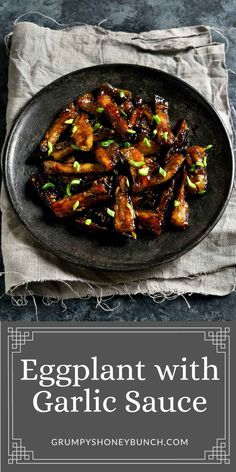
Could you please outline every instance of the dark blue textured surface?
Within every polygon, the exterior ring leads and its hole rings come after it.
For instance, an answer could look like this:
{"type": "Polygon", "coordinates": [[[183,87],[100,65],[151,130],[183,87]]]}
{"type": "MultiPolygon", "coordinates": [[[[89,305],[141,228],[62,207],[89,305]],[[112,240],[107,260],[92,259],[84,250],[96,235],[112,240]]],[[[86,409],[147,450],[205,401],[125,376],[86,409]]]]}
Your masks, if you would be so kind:
{"type": "MultiPolygon", "coordinates": [[[[38,11],[53,18],[62,23],[82,22],[92,24],[96,24],[104,19],[108,19],[103,25],[107,29],[131,31],[135,32],[166,28],[204,24],[221,29],[228,39],[229,43],[229,49],[227,55],[227,64],[229,68],[236,70],[236,1],[222,0],[200,0],[196,1],[182,0],[119,0],[96,0],[96,3],[90,0],[23,0],[0,0],[0,29],[1,33],[0,52],[0,138],[2,143],[5,131],[5,110],[7,99],[7,73],[8,59],[5,53],[5,48],[3,36],[11,31],[14,20],[23,13],[33,11],[38,11]]],[[[67,301],[65,305],[59,302],[46,307],[38,297],[37,301],[38,311],[38,318],[43,321],[52,320],[66,321],[125,320],[133,321],[156,320],[164,321],[173,320],[228,320],[236,319],[236,292],[228,296],[220,298],[195,296],[187,297],[190,308],[182,297],[171,301],[167,300],[157,304],[147,297],[142,296],[128,297],[115,297],[107,303],[114,311],[104,311],[101,307],[96,308],[96,303],[95,299],[67,301]]],[[[0,300],[0,320],[35,320],[35,304],[29,299],[28,305],[20,307],[12,305],[10,298],[5,295],[0,300]]],[[[229,95],[231,103],[236,109],[236,77],[230,73],[229,88],[229,95]]],[[[38,18],[37,23],[52,26],[47,20],[38,18]]],[[[0,293],[4,293],[3,279],[0,279],[0,293]]],[[[219,39],[218,33],[213,33],[215,38],[219,39]]],[[[35,16],[31,18],[36,20],[35,16]]]]}

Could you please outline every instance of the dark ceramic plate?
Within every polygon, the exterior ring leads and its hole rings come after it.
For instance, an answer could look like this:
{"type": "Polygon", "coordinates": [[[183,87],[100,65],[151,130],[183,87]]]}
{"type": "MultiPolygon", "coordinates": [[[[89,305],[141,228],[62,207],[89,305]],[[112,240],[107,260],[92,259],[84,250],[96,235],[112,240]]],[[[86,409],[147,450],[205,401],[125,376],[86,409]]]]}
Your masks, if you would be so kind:
{"type": "Polygon", "coordinates": [[[153,267],[176,258],[190,250],[206,236],[220,218],[229,200],[233,179],[233,156],[229,138],[221,120],[210,104],[194,89],[184,82],[173,76],[158,70],[136,65],[117,64],[95,66],[71,73],[55,81],[41,91],[31,100],[18,118],[9,136],[5,149],[5,175],[8,191],[13,205],[20,218],[33,236],[46,248],[53,253],[71,262],[97,269],[128,271],[153,267]],[[96,240],[96,238],[82,234],[75,234],[62,223],[46,217],[43,208],[26,195],[26,184],[33,167],[28,162],[29,156],[39,143],[55,116],[70,100],[87,91],[93,90],[104,80],[117,86],[139,92],[146,100],[150,100],[155,93],[165,97],[170,102],[170,116],[173,124],[178,118],[185,117],[191,130],[191,143],[202,145],[213,144],[214,148],[209,157],[209,188],[205,195],[191,202],[190,228],[182,232],[167,230],[157,239],[151,236],[139,237],[137,241],[96,240]]]}

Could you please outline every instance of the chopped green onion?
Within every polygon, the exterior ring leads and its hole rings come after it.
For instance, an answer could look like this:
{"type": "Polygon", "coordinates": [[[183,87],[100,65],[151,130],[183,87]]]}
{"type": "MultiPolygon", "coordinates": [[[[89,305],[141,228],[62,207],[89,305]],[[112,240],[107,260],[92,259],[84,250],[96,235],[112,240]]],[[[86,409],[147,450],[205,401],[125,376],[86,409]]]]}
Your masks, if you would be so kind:
{"type": "Polygon", "coordinates": [[[102,113],[104,110],[104,108],[102,107],[98,107],[96,111],[99,113],[102,113]]]}
{"type": "Polygon", "coordinates": [[[90,219],[86,219],[84,223],[86,224],[84,225],[88,225],[88,226],[92,224],[92,220],[90,219]]]}
{"type": "Polygon", "coordinates": [[[160,117],[156,114],[153,115],[153,119],[156,123],[160,123],[161,121],[160,117]]]}
{"type": "Polygon", "coordinates": [[[122,109],[120,109],[120,113],[124,116],[127,117],[128,116],[126,112],[122,109]]]}
{"type": "Polygon", "coordinates": [[[201,161],[196,161],[196,165],[200,167],[204,167],[204,163],[201,161]]]}
{"type": "Polygon", "coordinates": [[[107,208],[107,214],[112,217],[114,218],[115,216],[115,211],[114,211],[109,208],[107,208]]]}
{"type": "Polygon", "coordinates": [[[206,146],[205,149],[206,150],[210,150],[213,146],[214,145],[210,144],[206,146]]]}
{"type": "Polygon", "coordinates": [[[144,167],[146,168],[142,168],[138,170],[139,174],[143,176],[147,176],[149,172],[149,167],[144,167]]]}
{"type": "Polygon", "coordinates": [[[174,200],[174,207],[178,207],[180,204],[181,203],[177,200],[174,200]]]}
{"type": "Polygon", "coordinates": [[[73,180],[67,184],[66,189],[66,193],[69,197],[70,196],[72,195],[71,191],[71,187],[74,185],[79,185],[81,181],[81,179],[79,179],[75,180],[77,179],[73,180]]]}
{"type": "Polygon", "coordinates": [[[163,140],[167,141],[168,137],[168,132],[166,131],[164,132],[163,132],[161,136],[162,136],[163,140]]]}
{"type": "Polygon", "coordinates": [[[76,131],[78,130],[78,128],[75,124],[72,129],[72,132],[73,134],[77,132],[76,131]]]}
{"type": "Polygon", "coordinates": [[[124,142],[124,147],[129,148],[130,148],[131,144],[128,142],[124,142]]]}
{"type": "Polygon", "coordinates": [[[73,124],[74,119],[73,121],[73,119],[68,119],[63,123],[68,124],[73,124]]]}
{"type": "Polygon", "coordinates": [[[72,180],[70,184],[71,186],[74,185],[79,185],[81,183],[81,179],[76,179],[72,180]]]}
{"type": "Polygon", "coordinates": [[[78,161],[74,161],[73,166],[76,171],[79,172],[80,168],[80,163],[78,161]]]}
{"type": "Polygon", "coordinates": [[[152,134],[154,135],[152,136],[156,136],[157,134],[157,129],[154,129],[152,134]]]}
{"type": "Polygon", "coordinates": [[[151,147],[151,145],[150,141],[146,136],[143,140],[144,145],[149,146],[147,147],[151,147]]]}
{"type": "Polygon", "coordinates": [[[73,206],[73,211],[74,211],[79,207],[80,203],[78,200],[77,200],[73,206]]]}
{"type": "Polygon", "coordinates": [[[48,156],[50,156],[53,151],[53,146],[51,142],[49,140],[48,143],[48,156]]]}
{"type": "Polygon", "coordinates": [[[187,175],[186,181],[187,179],[187,185],[190,187],[195,189],[196,187],[196,186],[187,175]]]}
{"type": "Polygon", "coordinates": [[[206,190],[202,190],[198,191],[198,194],[202,194],[206,193],[206,190]]]}
{"type": "Polygon", "coordinates": [[[207,157],[205,156],[203,160],[204,167],[207,167],[207,157]]]}
{"type": "Polygon", "coordinates": [[[165,178],[167,174],[167,172],[161,167],[159,167],[159,173],[165,178]]]}
{"type": "Polygon", "coordinates": [[[44,190],[53,189],[55,188],[55,185],[53,183],[49,182],[48,182],[42,186],[43,191],[44,190]]]}
{"type": "Polygon", "coordinates": [[[80,148],[74,144],[72,142],[70,145],[72,149],[79,150],[80,150],[80,148]]]}
{"type": "Polygon", "coordinates": [[[136,131],[134,130],[130,129],[126,131],[128,132],[126,133],[132,134],[136,134],[136,131]]]}
{"type": "Polygon", "coordinates": [[[122,89],[119,93],[120,98],[125,98],[125,93],[122,89]]]}
{"type": "Polygon", "coordinates": [[[126,179],[127,185],[128,189],[130,187],[130,183],[128,178],[126,179]]]}
{"type": "Polygon", "coordinates": [[[130,161],[129,159],[129,164],[132,166],[137,168],[142,167],[145,163],[145,161],[135,161],[131,159],[130,161]]]}
{"type": "Polygon", "coordinates": [[[126,205],[128,209],[132,210],[133,209],[131,204],[129,203],[126,204],[126,205]]]}
{"type": "Polygon", "coordinates": [[[107,147],[115,141],[113,140],[106,140],[108,141],[104,141],[100,143],[102,147],[107,147]]]}
{"type": "Polygon", "coordinates": [[[101,126],[102,125],[98,122],[96,122],[93,127],[93,130],[94,132],[98,130],[101,126]]]}
{"type": "Polygon", "coordinates": [[[189,172],[191,172],[195,171],[196,165],[197,164],[192,164],[189,170],[191,171],[189,172]]]}

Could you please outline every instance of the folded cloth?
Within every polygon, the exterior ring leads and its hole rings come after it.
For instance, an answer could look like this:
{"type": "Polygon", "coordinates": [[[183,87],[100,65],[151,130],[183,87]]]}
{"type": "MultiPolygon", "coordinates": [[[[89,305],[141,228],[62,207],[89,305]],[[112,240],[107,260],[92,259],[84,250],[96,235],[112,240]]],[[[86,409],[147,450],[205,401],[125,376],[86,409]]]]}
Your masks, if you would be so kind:
{"type": "MultiPolygon", "coordinates": [[[[176,75],[195,87],[215,106],[230,131],[227,91],[227,70],[225,64],[224,44],[212,43],[210,29],[204,26],[153,31],[137,34],[107,31],[100,27],[81,26],[63,30],[53,30],[38,26],[32,23],[23,22],[15,25],[11,44],[8,87],[9,91],[7,114],[7,126],[9,131],[15,117],[31,97],[49,83],[63,75],[77,69],[103,63],[134,63],[161,69],[176,75]]],[[[194,292],[204,294],[225,295],[235,289],[236,240],[236,191],[234,191],[227,209],[219,222],[209,236],[190,252],[175,261],[156,268],[128,273],[101,272],[87,269],[70,264],[50,254],[35,242],[16,216],[10,204],[3,184],[2,189],[2,247],[5,270],[6,291],[11,294],[24,295],[32,293],[48,297],[64,298],[141,293],[157,297],[161,294],[167,296],[194,292]]]]}

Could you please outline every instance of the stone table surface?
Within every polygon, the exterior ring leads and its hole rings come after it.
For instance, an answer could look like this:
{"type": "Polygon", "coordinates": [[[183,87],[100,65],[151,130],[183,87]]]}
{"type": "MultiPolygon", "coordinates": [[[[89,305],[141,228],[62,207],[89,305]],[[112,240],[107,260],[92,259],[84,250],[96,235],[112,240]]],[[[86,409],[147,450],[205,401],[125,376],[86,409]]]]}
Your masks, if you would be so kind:
{"type": "MultiPolygon", "coordinates": [[[[38,11],[64,24],[76,22],[88,23],[95,25],[107,18],[103,25],[107,29],[135,32],[166,28],[204,24],[221,30],[213,33],[215,39],[224,41],[228,44],[227,63],[229,69],[236,70],[236,0],[200,0],[196,1],[186,0],[106,0],[96,0],[96,2],[89,0],[23,0],[0,0],[0,140],[3,141],[5,130],[5,112],[7,100],[7,77],[8,59],[5,51],[4,36],[11,31],[15,19],[26,12],[38,11]],[[219,37],[220,33],[226,36],[226,40],[219,37]]],[[[35,300],[29,299],[27,305],[19,306],[19,302],[10,299],[4,292],[4,279],[0,277],[0,319],[12,321],[26,321],[38,319],[42,321],[61,320],[73,321],[82,320],[140,321],[149,320],[158,321],[193,320],[236,320],[236,292],[224,297],[207,297],[192,295],[185,298],[181,297],[174,300],[163,300],[159,299],[157,304],[148,296],[122,297],[118,296],[107,302],[109,306],[109,311],[97,305],[96,300],[72,300],[46,305],[39,297],[35,300]]],[[[229,71],[229,96],[235,114],[236,102],[236,76],[229,71]]],[[[53,27],[52,23],[47,20],[38,17],[36,23],[53,27]]],[[[27,20],[37,19],[28,15],[27,20]]]]}

